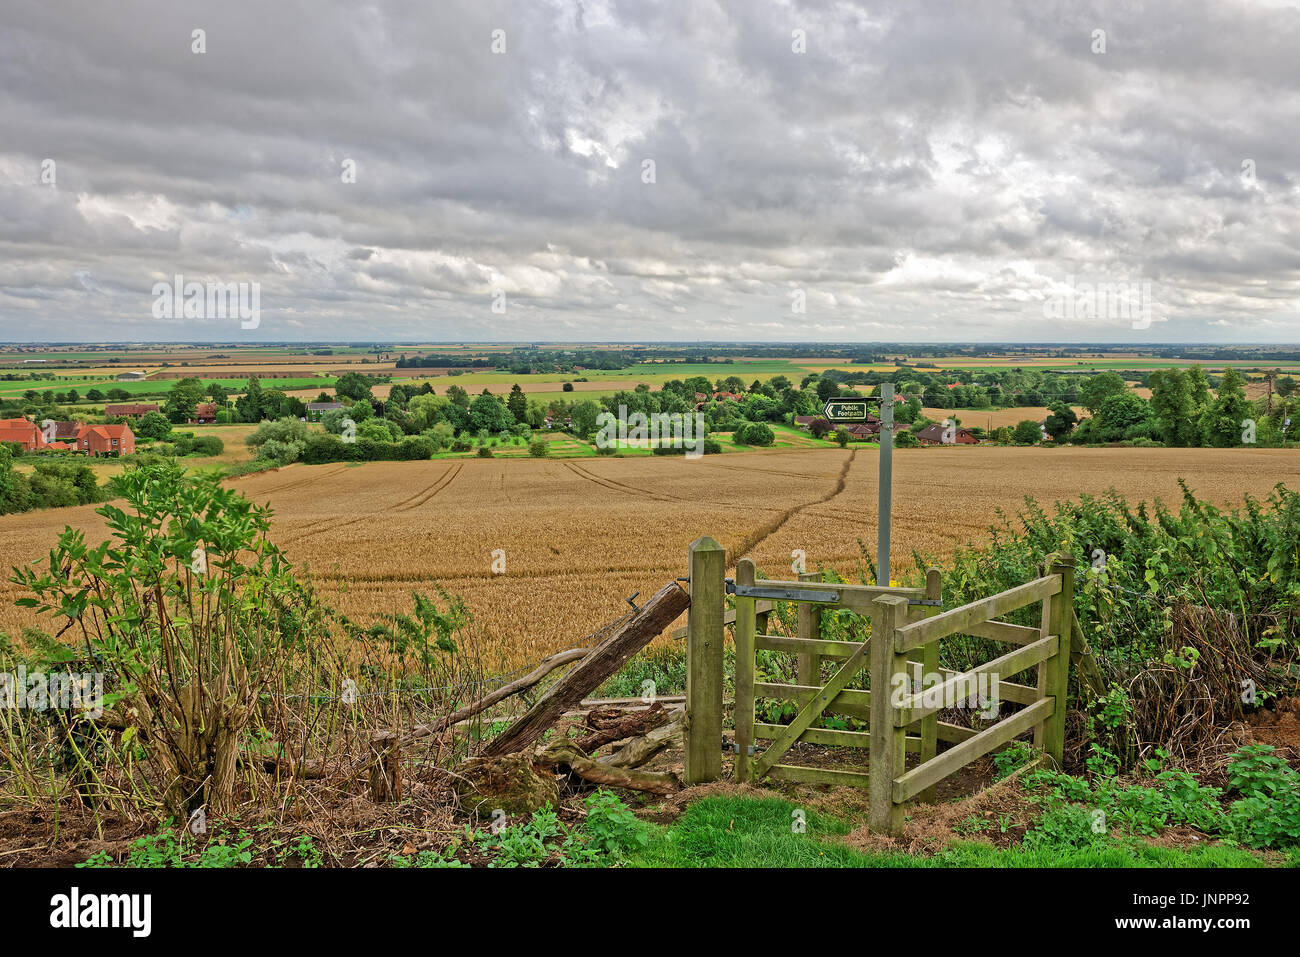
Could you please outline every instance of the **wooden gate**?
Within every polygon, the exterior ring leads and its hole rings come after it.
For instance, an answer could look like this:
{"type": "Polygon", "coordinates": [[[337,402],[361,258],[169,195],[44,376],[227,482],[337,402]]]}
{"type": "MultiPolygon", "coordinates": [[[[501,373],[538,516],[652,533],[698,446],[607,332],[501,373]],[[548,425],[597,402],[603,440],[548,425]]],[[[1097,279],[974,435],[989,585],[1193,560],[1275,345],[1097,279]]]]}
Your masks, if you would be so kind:
{"type": "MultiPolygon", "coordinates": [[[[1073,559],[1054,555],[1036,580],[945,612],[940,609],[941,577],[937,569],[928,570],[924,589],[824,583],[806,575],[795,581],[756,579],[754,562],[743,558],[726,590],[734,595],[736,780],[756,782],[766,777],[796,782],[867,787],[871,790],[871,827],[894,834],[901,830],[905,802],[927,797],[938,782],[1032,728],[1036,748],[1059,765],[1062,760],[1072,631],[1076,630],[1073,608],[1073,559]],[[1013,650],[959,674],[940,667],[940,642],[955,635],[969,635],[1015,646],[1013,650]],[[797,742],[868,750],[868,771],[802,767],[782,760],[797,742]],[[940,710],[971,697],[995,681],[998,721],[980,730],[939,720],[940,710]],[[824,608],[847,609],[870,619],[870,638],[861,642],[822,639],[818,619],[824,608]],[[755,681],[755,654],[762,649],[798,655],[798,684],[755,681]],[[798,603],[798,634],[792,637],[759,632],[759,602],[787,601],[798,603]],[[793,700],[800,710],[786,726],[756,721],[755,700],[766,698],[793,700]],[[997,620],[1003,615],[1042,602],[1038,628],[997,620]],[[822,719],[831,713],[866,721],[866,732],[826,728],[822,719]],[[849,689],[852,678],[869,665],[870,690],[849,689]],[[1037,686],[1003,681],[1035,667],[1037,686]],[[841,662],[828,679],[822,680],[822,658],[841,662]],[[1002,703],[1021,707],[1003,718],[1002,703]],[[907,754],[917,755],[913,768],[907,768],[907,754]],[[939,741],[951,746],[939,753],[939,741]]],[[[717,634],[720,649],[723,614],[718,610],[715,623],[699,619],[698,635],[717,634]]],[[[692,615],[704,584],[692,569],[692,615]]],[[[721,656],[717,664],[720,703],[721,656]]]]}
{"type": "MultiPolygon", "coordinates": [[[[868,643],[821,639],[820,619],[823,608],[847,609],[869,619],[878,612],[873,602],[882,597],[896,597],[908,609],[907,620],[917,620],[939,610],[940,582],[938,570],[929,570],[925,589],[820,583],[820,575],[801,575],[799,581],[757,580],[753,560],[739,560],[735,580],[727,589],[735,595],[735,688],[736,778],[742,782],[766,777],[789,781],[867,786],[869,775],[855,771],[803,767],[781,762],[796,742],[871,749],[871,734],[823,727],[823,715],[834,714],[870,721],[872,693],[847,687],[855,675],[868,664],[868,643]],[[787,600],[798,604],[798,634],[794,637],[759,632],[758,601],[787,600]],[[790,653],[797,656],[797,684],[755,682],[755,653],[762,650],[790,653]],[[792,700],[800,709],[788,725],[767,724],[755,720],[755,701],[762,698],[792,700]],[[824,684],[821,677],[823,659],[838,660],[839,666],[824,684]],[[755,746],[755,739],[771,742],[762,750],[755,746]]],[[[937,719],[922,720],[916,734],[908,737],[907,746],[926,757],[936,754],[937,719]]],[[[912,656],[919,668],[937,668],[937,648],[920,648],[912,656]]]]}
{"type": "Polygon", "coordinates": [[[1032,728],[1035,748],[1060,766],[1063,757],[1071,639],[1074,628],[1072,556],[1051,556],[1041,578],[920,621],[908,621],[898,597],[877,598],[871,651],[873,687],[895,687],[908,669],[909,656],[918,648],[933,647],[936,661],[939,641],[955,635],[972,635],[1015,646],[1014,650],[959,674],[940,669],[941,684],[881,703],[873,701],[871,732],[871,827],[896,834],[902,829],[904,802],[925,793],[934,784],[1032,728]],[[933,717],[948,700],[968,698],[984,676],[997,679],[997,699],[1022,706],[1019,710],[980,730],[954,726],[958,743],[938,756],[924,756],[914,768],[905,768],[907,728],[933,717]],[[1041,602],[1040,624],[1037,628],[996,620],[1004,614],[1041,602]],[[1000,678],[1021,673],[1032,666],[1037,670],[1037,686],[1011,683],[1000,678]]]}

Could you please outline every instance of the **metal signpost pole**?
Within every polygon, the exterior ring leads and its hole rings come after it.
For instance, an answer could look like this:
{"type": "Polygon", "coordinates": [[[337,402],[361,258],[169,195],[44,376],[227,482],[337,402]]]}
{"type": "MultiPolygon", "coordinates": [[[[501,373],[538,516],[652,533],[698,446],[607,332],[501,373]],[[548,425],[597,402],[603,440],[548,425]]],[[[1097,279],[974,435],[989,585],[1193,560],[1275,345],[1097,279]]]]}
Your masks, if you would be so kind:
{"type": "MultiPolygon", "coordinates": [[[[877,584],[888,587],[890,579],[890,522],[892,491],[892,456],[894,408],[894,383],[880,383],[880,415],[881,421],[878,496],[877,584]]],[[[831,423],[863,422],[867,420],[867,405],[869,400],[850,397],[832,397],[824,404],[823,415],[831,423]]]]}
{"type": "Polygon", "coordinates": [[[880,383],[880,416],[881,420],[878,486],[878,534],[877,557],[877,584],[886,587],[890,584],[890,527],[892,492],[892,458],[894,407],[894,383],[880,383]]]}

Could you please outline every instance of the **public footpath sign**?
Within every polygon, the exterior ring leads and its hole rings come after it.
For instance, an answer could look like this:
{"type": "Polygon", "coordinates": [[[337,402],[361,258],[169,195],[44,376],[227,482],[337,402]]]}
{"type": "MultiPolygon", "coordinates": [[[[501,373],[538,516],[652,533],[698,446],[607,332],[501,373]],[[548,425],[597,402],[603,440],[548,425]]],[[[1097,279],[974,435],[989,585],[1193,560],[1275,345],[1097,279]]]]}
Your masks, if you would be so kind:
{"type": "Polygon", "coordinates": [[[833,423],[854,423],[868,421],[868,400],[852,398],[829,398],[823,408],[823,417],[833,423]]]}

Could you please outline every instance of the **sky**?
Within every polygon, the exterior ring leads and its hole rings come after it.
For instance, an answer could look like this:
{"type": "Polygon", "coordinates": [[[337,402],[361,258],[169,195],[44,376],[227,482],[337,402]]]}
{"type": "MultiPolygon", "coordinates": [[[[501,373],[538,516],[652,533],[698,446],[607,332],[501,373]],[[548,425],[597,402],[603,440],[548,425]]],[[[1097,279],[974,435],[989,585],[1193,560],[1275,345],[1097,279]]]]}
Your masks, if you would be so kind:
{"type": "Polygon", "coordinates": [[[4,0],[0,7],[0,341],[337,341],[1300,342],[1300,8],[1279,0],[851,2],[529,0],[183,2],[4,0]],[[256,310],[223,316],[208,297],[241,282],[256,310]],[[192,312],[169,310],[176,275],[198,285],[192,312]]]}

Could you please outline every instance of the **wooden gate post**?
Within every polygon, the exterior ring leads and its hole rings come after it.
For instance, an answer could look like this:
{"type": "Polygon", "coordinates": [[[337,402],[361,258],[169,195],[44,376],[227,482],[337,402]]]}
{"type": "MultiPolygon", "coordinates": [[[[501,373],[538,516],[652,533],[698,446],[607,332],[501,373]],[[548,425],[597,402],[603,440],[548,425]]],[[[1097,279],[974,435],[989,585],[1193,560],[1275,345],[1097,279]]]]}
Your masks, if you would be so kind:
{"type": "MultiPolygon", "coordinates": [[[[895,629],[906,620],[908,601],[903,596],[886,595],[873,600],[872,629],[870,640],[871,675],[870,690],[870,748],[869,781],[870,802],[869,825],[871,830],[894,835],[901,833],[903,821],[903,805],[893,802],[893,781],[904,769],[907,728],[895,726],[892,701],[899,675],[908,678],[907,655],[895,653],[895,629]]],[[[902,687],[910,688],[910,682],[902,687]]]]}
{"type": "MultiPolygon", "coordinates": [[[[755,599],[737,596],[735,602],[736,615],[734,628],[735,662],[735,693],[734,716],[736,753],[734,765],[734,777],[737,782],[747,782],[751,776],[751,764],[750,749],[754,740],[755,703],[754,698],[755,644],[756,623],[755,599]]],[[[736,585],[753,585],[756,577],[755,563],[749,558],[742,558],[736,563],[736,585]]]]}
{"type": "MultiPolygon", "coordinates": [[[[797,636],[802,639],[820,639],[821,609],[818,605],[808,602],[799,602],[797,609],[797,636]]],[[[814,652],[800,652],[797,657],[797,682],[803,686],[821,686],[821,656],[814,652]]],[[[819,582],[823,579],[822,572],[798,574],[798,581],[819,582]]]]}
{"type": "Polygon", "coordinates": [[[723,664],[726,551],[718,542],[707,536],[696,540],[689,546],[690,607],[688,611],[685,756],[684,767],[685,782],[689,785],[718,780],[721,775],[723,664]]]}
{"type": "MultiPolygon", "coordinates": [[[[919,761],[924,763],[937,755],[938,712],[921,720],[920,731],[921,739],[919,761]]],[[[934,680],[929,677],[938,674],[940,665],[940,652],[939,641],[937,639],[922,647],[922,680],[934,680]]],[[[942,598],[942,575],[938,568],[931,567],[927,570],[925,599],[938,601],[942,598]]],[[[932,787],[918,794],[918,800],[931,804],[934,799],[934,788],[932,787]]],[[[937,606],[924,606],[926,618],[940,613],[941,608],[937,606]]]]}
{"type": "Polygon", "coordinates": [[[1062,768],[1068,703],[1068,688],[1071,640],[1074,624],[1073,587],[1074,575],[1074,557],[1068,554],[1058,554],[1051,557],[1047,573],[1061,576],[1061,590],[1046,600],[1049,604],[1046,613],[1048,633],[1057,635],[1059,644],[1056,655],[1040,664],[1039,696],[1052,696],[1055,700],[1053,713],[1044,723],[1041,738],[1042,753],[1052,758],[1057,768],[1062,768]]]}

